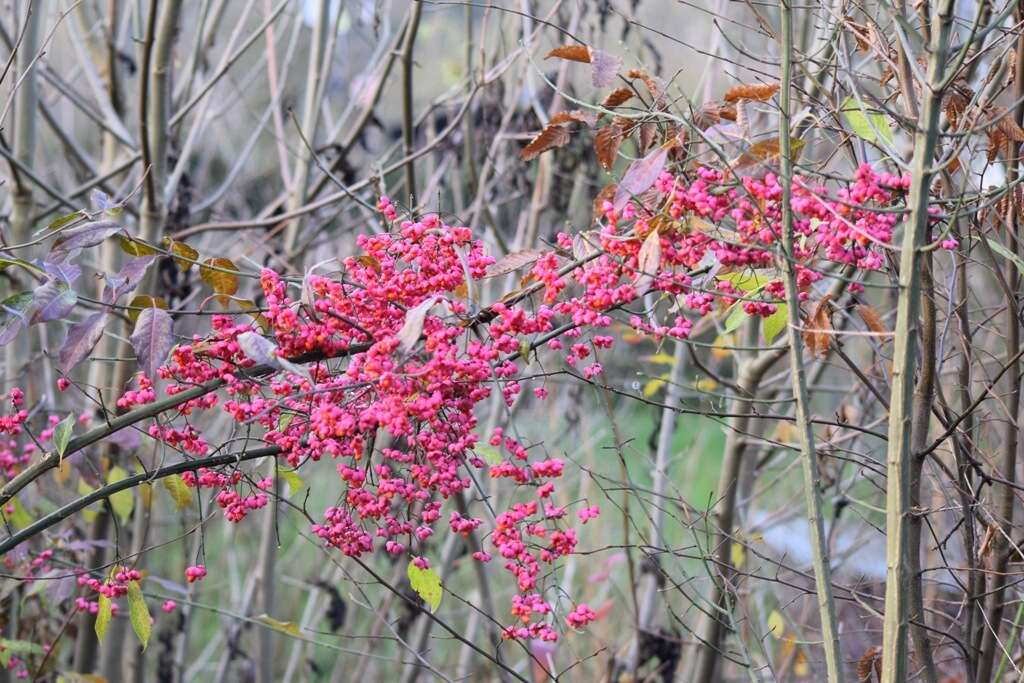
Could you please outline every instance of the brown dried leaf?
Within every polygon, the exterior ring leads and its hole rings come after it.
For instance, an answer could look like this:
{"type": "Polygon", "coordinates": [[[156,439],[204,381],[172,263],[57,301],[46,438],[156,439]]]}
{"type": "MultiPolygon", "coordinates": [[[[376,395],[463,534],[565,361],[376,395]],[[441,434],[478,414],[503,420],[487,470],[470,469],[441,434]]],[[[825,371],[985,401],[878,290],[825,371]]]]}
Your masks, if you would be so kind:
{"type": "Polygon", "coordinates": [[[591,63],[591,51],[589,47],[585,45],[564,45],[556,48],[550,51],[545,57],[545,59],[554,57],[584,63],[591,63]]]}
{"type": "Polygon", "coordinates": [[[872,674],[875,673],[880,681],[881,677],[881,660],[882,650],[881,646],[874,646],[867,649],[857,663],[856,670],[856,674],[858,683],[872,683],[872,674]]]}
{"type": "Polygon", "coordinates": [[[704,104],[694,117],[694,123],[699,129],[703,130],[719,123],[723,120],[736,121],[738,116],[737,107],[733,104],[726,104],[719,102],[709,102],[704,104]]]}
{"type": "Polygon", "coordinates": [[[410,351],[416,344],[421,335],[427,312],[435,305],[436,299],[432,295],[414,307],[407,310],[404,322],[396,337],[399,340],[401,349],[406,352],[410,351]]]}
{"type": "Polygon", "coordinates": [[[565,145],[571,140],[568,130],[563,125],[557,124],[549,124],[531,140],[529,144],[520,152],[520,159],[523,161],[530,161],[542,153],[565,145]]]}
{"type": "Polygon", "coordinates": [[[867,26],[854,22],[848,18],[843,21],[853,34],[856,41],[858,50],[862,52],[868,52],[871,46],[871,33],[867,26]]]}
{"type": "Polygon", "coordinates": [[[617,191],[617,185],[614,183],[610,183],[603,188],[594,199],[592,203],[592,216],[595,221],[604,215],[603,206],[605,201],[612,202],[617,191]]]}
{"type": "Polygon", "coordinates": [[[597,116],[594,112],[579,110],[572,110],[559,112],[553,115],[550,120],[548,125],[558,125],[576,122],[583,123],[589,126],[593,126],[597,120],[597,116]]]}
{"type": "Polygon", "coordinates": [[[632,98],[634,93],[630,88],[623,87],[614,90],[606,96],[601,105],[604,108],[611,109],[620,106],[632,98]]]}
{"type": "Polygon", "coordinates": [[[1005,107],[997,107],[993,106],[989,110],[993,117],[997,119],[996,126],[1008,139],[1017,142],[1024,142],[1024,130],[1016,122],[1005,107]]]}
{"type": "Polygon", "coordinates": [[[657,129],[653,122],[648,122],[641,125],[639,139],[639,148],[641,153],[646,153],[653,143],[657,129]]]}
{"type": "Polygon", "coordinates": [[[662,104],[663,96],[662,89],[656,79],[651,76],[644,71],[639,69],[633,69],[627,72],[627,77],[631,79],[637,79],[641,80],[655,101],[656,108],[662,104]]]}
{"type": "Polygon", "coordinates": [[[998,523],[992,522],[987,528],[978,549],[978,561],[983,564],[992,553],[994,542],[1000,529],[998,523]]]}
{"type": "Polygon", "coordinates": [[[644,293],[654,281],[654,276],[660,267],[661,253],[660,234],[656,229],[649,233],[642,244],[637,257],[637,271],[634,277],[633,284],[638,293],[644,293]]]}
{"type": "Polygon", "coordinates": [[[742,84],[729,89],[724,96],[724,100],[728,103],[740,102],[745,100],[763,102],[768,100],[776,94],[780,88],[780,84],[776,83],[774,84],[742,84]]]}
{"type": "Polygon", "coordinates": [[[544,251],[532,249],[508,253],[489,266],[485,273],[485,277],[494,277],[507,274],[533,263],[546,253],[548,253],[544,251]]]}
{"type": "MultiPolygon", "coordinates": [[[[737,170],[757,164],[766,164],[777,160],[781,154],[779,138],[755,142],[739,157],[730,164],[737,170]]],[[[798,157],[805,144],[802,140],[792,138],[790,142],[794,160],[798,157]]]]}
{"type": "Polygon", "coordinates": [[[803,339],[812,356],[824,357],[828,354],[833,328],[831,318],[832,307],[830,301],[832,295],[826,294],[817,303],[811,315],[806,319],[803,334],[803,339]]]}
{"type": "Polygon", "coordinates": [[[594,146],[598,162],[601,167],[606,170],[611,169],[617,157],[619,149],[624,139],[623,131],[621,127],[613,123],[599,129],[595,135],[594,146]]]}
{"type": "Polygon", "coordinates": [[[163,242],[164,247],[174,255],[173,261],[181,271],[188,271],[191,267],[199,258],[199,252],[187,244],[170,238],[166,237],[163,242]]]}
{"type": "Polygon", "coordinates": [[[855,307],[856,311],[870,331],[877,333],[887,333],[888,331],[882,321],[880,314],[869,305],[864,304],[860,304],[855,307]]]}

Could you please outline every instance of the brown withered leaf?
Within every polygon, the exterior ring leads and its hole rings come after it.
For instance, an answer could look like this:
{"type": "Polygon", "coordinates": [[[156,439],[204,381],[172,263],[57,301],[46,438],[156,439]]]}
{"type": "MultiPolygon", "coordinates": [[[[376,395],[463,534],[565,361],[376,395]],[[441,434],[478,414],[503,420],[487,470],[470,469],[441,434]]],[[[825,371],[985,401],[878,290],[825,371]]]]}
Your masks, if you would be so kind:
{"type": "MultiPolygon", "coordinates": [[[[767,164],[778,160],[781,153],[779,138],[758,141],[752,145],[731,164],[734,169],[739,170],[758,164],[767,164]]],[[[801,151],[805,145],[804,141],[792,137],[790,142],[793,159],[798,158],[801,151]]]]}
{"type": "Polygon", "coordinates": [[[857,663],[856,669],[857,683],[873,683],[873,674],[881,681],[881,664],[882,646],[872,646],[865,651],[857,663]]]}
{"type": "Polygon", "coordinates": [[[780,90],[780,84],[775,83],[773,84],[743,84],[735,86],[727,91],[724,96],[724,100],[728,103],[733,103],[745,100],[763,102],[770,99],[780,90]]]}
{"type": "Polygon", "coordinates": [[[598,129],[595,135],[594,143],[594,147],[599,165],[606,170],[611,169],[617,157],[619,149],[624,139],[623,131],[621,127],[614,123],[598,129]]]}
{"type": "Polygon", "coordinates": [[[703,130],[719,123],[723,120],[736,122],[738,116],[737,107],[733,104],[727,104],[720,102],[709,102],[704,104],[694,117],[694,123],[699,129],[703,130]]]}
{"type": "Polygon", "coordinates": [[[583,123],[588,126],[592,126],[596,123],[597,115],[591,111],[578,110],[562,111],[555,114],[551,117],[548,125],[558,125],[567,124],[575,122],[583,123]]]}
{"type": "Polygon", "coordinates": [[[884,325],[878,312],[872,306],[865,304],[859,304],[854,308],[863,321],[868,329],[876,333],[887,333],[888,331],[884,325]]]}
{"type": "Polygon", "coordinates": [[[485,277],[494,277],[506,274],[514,271],[533,263],[546,253],[545,251],[531,249],[522,251],[512,252],[503,256],[494,263],[487,267],[485,277]]]}
{"type": "Polygon", "coordinates": [[[857,44],[857,49],[862,52],[868,52],[871,46],[870,42],[871,34],[867,26],[855,22],[845,17],[844,22],[853,35],[857,44]]]}
{"type": "Polygon", "coordinates": [[[634,94],[630,88],[622,87],[614,90],[607,95],[601,105],[604,108],[611,109],[620,106],[632,98],[634,94]]]}
{"type": "Polygon", "coordinates": [[[585,45],[564,45],[551,50],[545,57],[545,59],[554,57],[584,63],[591,63],[591,51],[589,47],[585,45]]]}
{"type": "Polygon", "coordinates": [[[978,562],[988,565],[986,561],[992,553],[994,542],[1001,527],[997,523],[993,522],[987,528],[978,549],[978,562]]]}
{"type": "Polygon", "coordinates": [[[639,144],[639,149],[641,154],[646,153],[653,143],[657,129],[653,122],[648,122],[640,125],[639,144]]]}
{"type": "Polygon", "coordinates": [[[1024,130],[1018,125],[1005,107],[1000,107],[992,106],[987,111],[992,117],[996,119],[996,127],[1010,140],[1017,142],[1024,142],[1024,130]]]}
{"type": "Polygon", "coordinates": [[[641,80],[655,101],[656,107],[663,105],[663,92],[661,87],[657,80],[641,69],[633,69],[627,72],[628,79],[636,79],[641,80]]]}
{"type": "Polygon", "coordinates": [[[832,295],[826,294],[817,303],[812,313],[805,321],[803,335],[803,339],[812,356],[824,357],[828,355],[828,350],[830,345],[833,327],[831,317],[832,309],[830,301],[832,295]]]}
{"type": "Polygon", "coordinates": [[[592,203],[592,216],[594,221],[604,216],[603,208],[604,202],[612,202],[617,191],[617,184],[611,183],[604,187],[599,192],[594,199],[592,203]]]}
{"type": "Polygon", "coordinates": [[[569,132],[563,124],[549,124],[528,143],[519,154],[522,161],[530,161],[542,153],[568,144],[571,138],[569,132]]]}
{"type": "Polygon", "coordinates": [[[962,94],[954,90],[949,93],[944,99],[943,104],[943,108],[952,129],[957,129],[968,104],[968,99],[962,94]]]}
{"type": "Polygon", "coordinates": [[[989,130],[987,135],[988,139],[987,162],[992,163],[1003,149],[1008,140],[1005,134],[997,128],[989,130]]]}

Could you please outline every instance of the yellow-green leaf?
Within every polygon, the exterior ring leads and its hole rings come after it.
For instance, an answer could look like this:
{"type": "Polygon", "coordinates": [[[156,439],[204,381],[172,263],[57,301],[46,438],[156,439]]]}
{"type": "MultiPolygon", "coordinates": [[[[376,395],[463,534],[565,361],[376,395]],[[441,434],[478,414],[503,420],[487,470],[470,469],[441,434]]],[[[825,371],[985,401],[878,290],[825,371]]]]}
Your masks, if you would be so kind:
{"type": "Polygon", "coordinates": [[[733,542],[730,549],[730,561],[733,567],[738,568],[736,569],[742,568],[745,563],[746,551],[743,545],[737,542],[733,542]]]}
{"type": "Polygon", "coordinates": [[[775,312],[767,317],[763,318],[762,327],[765,338],[770,345],[782,330],[786,329],[788,318],[788,306],[784,304],[777,304],[777,308],[775,312]]]}
{"type": "Polygon", "coordinates": [[[162,479],[163,484],[174,502],[177,509],[181,510],[189,507],[192,501],[192,490],[185,483],[180,475],[176,474],[162,479]]]}
{"type": "MultiPolygon", "coordinates": [[[[113,510],[120,520],[122,524],[126,524],[130,518],[134,505],[134,496],[131,489],[127,489],[111,494],[109,497],[113,510]]],[[[128,473],[121,466],[115,466],[110,469],[107,479],[107,484],[112,484],[128,477],[128,473]]]]}
{"type": "Polygon", "coordinates": [[[739,328],[750,316],[745,310],[741,302],[736,302],[732,307],[729,315],[724,324],[724,329],[727,334],[732,332],[739,328]]]}
{"type": "Polygon", "coordinates": [[[59,462],[61,463],[72,434],[76,419],[74,415],[69,413],[62,421],[55,426],[53,434],[53,443],[59,457],[59,462]]]}
{"type": "Polygon", "coordinates": [[[165,238],[163,242],[164,247],[170,252],[176,256],[173,259],[175,264],[183,271],[188,271],[194,262],[198,261],[199,252],[190,246],[182,242],[169,238],[165,238]]]}
{"type": "Polygon", "coordinates": [[[893,133],[887,118],[883,113],[872,110],[855,97],[851,96],[846,99],[841,107],[841,112],[847,124],[855,135],[868,142],[875,142],[881,139],[888,144],[893,144],[893,133]]]}
{"type": "Polygon", "coordinates": [[[222,305],[227,306],[231,295],[235,294],[239,287],[239,279],[235,273],[238,269],[230,259],[219,257],[206,259],[200,267],[200,277],[218,295],[222,305]]]}
{"type": "Polygon", "coordinates": [[[140,587],[137,581],[129,581],[128,586],[128,601],[130,622],[135,633],[141,642],[144,651],[147,646],[151,631],[151,625],[150,614],[140,587]]]}
{"type": "Polygon", "coordinates": [[[297,638],[303,638],[302,634],[298,626],[293,622],[286,622],[275,619],[265,614],[253,618],[257,621],[266,625],[275,630],[297,638]]]}
{"type": "Polygon", "coordinates": [[[138,257],[158,254],[161,252],[154,247],[140,240],[120,234],[114,237],[123,251],[131,256],[138,257]]]}
{"type": "Polygon", "coordinates": [[[662,352],[653,355],[644,357],[644,361],[654,364],[673,366],[675,365],[675,359],[673,355],[662,352]]]}
{"type": "Polygon", "coordinates": [[[775,638],[780,638],[784,635],[785,629],[785,621],[783,615],[777,610],[773,610],[769,615],[767,621],[768,630],[775,638]]]}
{"type": "Polygon", "coordinates": [[[651,398],[666,385],[666,379],[660,378],[652,378],[645,383],[641,394],[646,398],[651,398]]]}
{"type": "Polygon", "coordinates": [[[77,220],[81,220],[87,217],[80,211],[75,211],[75,212],[61,216],[48,223],[47,230],[53,231],[63,227],[77,220]]]}
{"type": "Polygon", "coordinates": [[[431,612],[435,612],[440,604],[443,592],[439,575],[432,568],[422,569],[417,566],[414,561],[410,561],[407,568],[407,573],[412,589],[431,607],[431,612]]]}
{"type": "Polygon", "coordinates": [[[281,470],[279,473],[280,478],[288,485],[290,493],[293,494],[303,489],[306,485],[303,479],[293,471],[289,470],[281,470]]]}
{"type": "Polygon", "coordinates": [[[494,466],[500,465],[502,461],[501,453],[494,447],[488,444],[479,444],[474,447],[474,451],[486,461],[489,465],[494,466]]]}
{"type": "Polygon", "coordinates": [[[94,627],[97,638],[101,643],[107,631],[112,615],[112,606],[110,598],[105,595],[101,594],[98,600],[98,610],[94,627]]]}
{"type": "Polygon", "coordinates": [[[158,308],[166,310],[168,307],[166,301],[161,297],[153,297],[149,295],[142,294],[134,296],[128,305],[127,316],[135,324],[142,310],[146,308],[158,308]]]}
{"type": "Polygon", "coordinates": [[[33,521],[31,516],[17,498],[12,498],[8,503],[15,509],[12,513],[7,515],[7,519],[14,528],[19,531],[29,526],[33,521]]]}

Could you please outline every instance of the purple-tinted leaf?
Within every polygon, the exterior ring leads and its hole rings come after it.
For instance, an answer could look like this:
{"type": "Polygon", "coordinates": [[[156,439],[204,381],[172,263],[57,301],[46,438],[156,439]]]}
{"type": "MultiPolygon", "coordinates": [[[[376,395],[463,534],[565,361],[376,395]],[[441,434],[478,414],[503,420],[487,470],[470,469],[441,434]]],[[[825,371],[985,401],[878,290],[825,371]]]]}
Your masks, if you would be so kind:
{"type": "Polygon", "coordinates": [[[156,379],[158,375],[157,370],[165,361],[173,345],[173,320],[168,312],[162,309],[153,307],[144,309],[139,315],[133,332],[130,339],[140,366],[147,376],[151,379],[156,379]]]}
{"type": "Polygon", "coordinates": [[[664,168],[667,159],[668,149],[660,146],[646,157],[634,161],[627,170],[617,188],[613,203],[616,211],[620,211],[633,196],[640,195],[652,186],[664,168]]]}
{"type": "Polygon", "coordinates": [[[25,292],[11,296],[0,302],[0,342],[0,346],[5,346],[11,342],[22,328],[28,325],[28,313],[32,306],[33,296],[32,292],[25,292]]]}
{"type": "Polygon", "coordinates": [[[185,596],[189,594],[189,589],[183,584],[178,583],[153,574],[146,575],[146,580],[154,582],[163,589],[185,596]]]}
{"type": "Polygon", "coordinates": [[[240,334],[237,339],[242,352],[249,358],[259,364],[269,365],[301,375],[308,376],[307,371],[303,368],[277,354],[277,347],[274,342],[252,331],[240,334]]]}
{"type": "Polygon", "coordinates": [[[604,88],[610,86],[614,81],[623,63],[622,58],[600,50],[591,48],[592,81],[593,85],[598,88],[604,88]]]}
{"type": "Polygon", "coordinates": [[[136,450],[141,446],[142,442],[140,433],[134,429],[121,429],[113,433],[104,440],[115,444],[123,452],[131,452],[136,450]]]}
{"type": "Polygon", "coordinates": [[[77,293],[65,284],[56,280],[51,280],[33,290],[34,299],[31,320],[31,324],[62,319],[69,314],[77,302],[77,293]]]}
{"type": "Polygon", "coordinates": [[[121,296],[135,289],[143,279],[147,270],[156,257],[150,255],[132,259],[125,264],[117,275],[109,275],[105,278],[107,283],[104,289],[102,300],[109,304],[113,303],[121,296]]]}
{"type": "Polygon", "coordinates": [[[80,277],[82,270],[80,266],[68,263],[55,263],[43,261],[38,263],[49,276],[70,285],[80,277]]]}
{"type": "Polygon", "coordinates": [[[51,249],[51,254],[58,256],[68,255],[75,250],[94,246],[123,230],[121,226],[111,221],[94,221],[66,231],[55,241],[51,249]]]}
{"type": "Polygon", "coordinates": [[[117,206],[116,204],[112,202],[107,194],[97,189],[93,189],[90,193],[90,201],[94,209],[98,211],[104,211],[117,206]]]}
{"type": "Polygon", "coordinates": [[[62,370],[68,372],[89,354],[102,335],[107,316],[106,311],[100,311],[92,314],[83,320],[73,325],[69,328],[67,336],[59,352],[59,359],[62,370]]]}

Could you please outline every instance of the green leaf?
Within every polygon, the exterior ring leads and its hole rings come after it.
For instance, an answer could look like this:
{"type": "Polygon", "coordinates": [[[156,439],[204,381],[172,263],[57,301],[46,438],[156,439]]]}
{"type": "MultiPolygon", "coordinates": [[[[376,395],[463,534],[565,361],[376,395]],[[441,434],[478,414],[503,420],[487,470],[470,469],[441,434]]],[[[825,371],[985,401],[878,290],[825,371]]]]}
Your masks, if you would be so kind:
{"type": "Polygon", "coordinates": [[[431,612],[435,612],[440,604],[443,592],[439,575],[431,568],[421,569],[411,560],[407,567],[407,573],[412,589],[431,607],[431,612]]]}
{"type": "Polygon", "coordinates": [[[299,638],[303,637],[298,625],[293,622],[286,622],[275,619],[265,614],[263,614],[254,618],[256,621],[264,624],[275,630],[294,637],[299,638]]]}
{"type": "Polygon", "coordinates": [[[27,511],[17,498],[12,498],[8,504],[14,508],[13,512],[7,516],[8,522],[17,530],[21,530],[29,526],[33,521],[32,517],[27,511]]]}
{"type": "Polygon", "coordinates": [[[69,413],[62,421],[55,426],[53,434],[53,444],[59,456],[59,462],[61,462],[71,437],[76,420],[75,416],[69,413]]]}
{"type": "Polygon", "coordinates": [[[757,271],[749,269],[744,270],[719,275],[717,279],[728,281],[732,283],[734,287],[748,293],[757,292],[777,277],[770,271],[757,271]]]}
{"type": "Polygon", "coordinates": [[[188,508],[192,501],[192,490],[185,483],[180,475],[175,474],[162,479],[163,485],[170,495],[175,504],[176,508],[180,510],[188,508]]]}
{"type": "Polygon", "coordinates": [[[284,412],[279,415],[277,423],[277,432],[284,432],[292,422],[295,416],[295,413],[289,412],[284,412]]]}
{"type": "Polygon", "coordinates": [[[841,107],[841,111],[847,124],[855,135],[868,142],[876,142],[881,140],[890,145],[893,143],[893,134],[888,120],[884,114],[869,109],[859,100],[851,96],[846,99],[841,107]]]}
{"type": "Polygon", "coordinates": [[[294,494],[303,489],[306,485],[305,481],[293,471],[289,470],[280,470],[279,473],[280,478],[289,486],[290,493],[294,494]]]}
{"type": "Polygon", "coordinates": [[[128,599],[130,622],[135,633],[141,642],[144,651],[147,646],[151,631],[151,621],[150,614],[140,587],[138,581],[129,581],[128,586],[128,599]]]}
{"type": "Polygon", "coordinates": [[[46,651],[39,645],[30,641],[1,639],[0,640],[0,666],[6,668],[12,655],[17,654],[21,655],[30,654],[43,655],[46,651]]]}
{"type": "Polygon", "coordinates": [[[781,331],[786,329],[788,321],[788,306],[785,304],[777,304],[777,309],[773,314],[767,317],[763,318],[762,325],[763,333],[767,343],[771,344],[781,331]]]}
{"type": "Polygon", "coordinates": [[[479,444],[474,447],[474,451],[488,463],[489,465],[494,466],[500,465],[502,461],[501,453],[494,447],[488,444],[479,444]]]}
{"type": "MultiPolygon", "coordinates": [[[[126,524],[130,518],[134,505],[134,494],[129,488],[110,495],[109,498],[114,511],[120,520],[122,524],[126,524]]],[[[119,466],[115,466],[110,469],[107,479],[107,484],[112,484],[124,479],[129,476],[125,470],[119,466]]]]}
{"type": "Polygon", "coordinates": [[[744,310],[743,306],[739,301],[732,306],[730,314],[725,322],[725,333],[730,333],[736,330],[749,318],[749,314],[744,310]]]}
{"type": "Polygon", "coordinates": [[[986,241],[993,251],[1012,261],[1022,275],[1024,275],[1024,262],[1013,252],[998,242],[986,238],[986,241]]]}
{"type": "Polygon", "coordinates": [[[47,229],[52,231],[63,227],[77,220],[86,218],[82,211],[75,211],[75,212],[61,216],[55,219],[48,224],[47,229]]]}
{"type": "Polygon", "coordinates": [[[97,638],[101,643],[107,631],[112,615],[112,606],[110,598],[101,594],[98,601],[98,610],[94,627],[97,638]]]}

